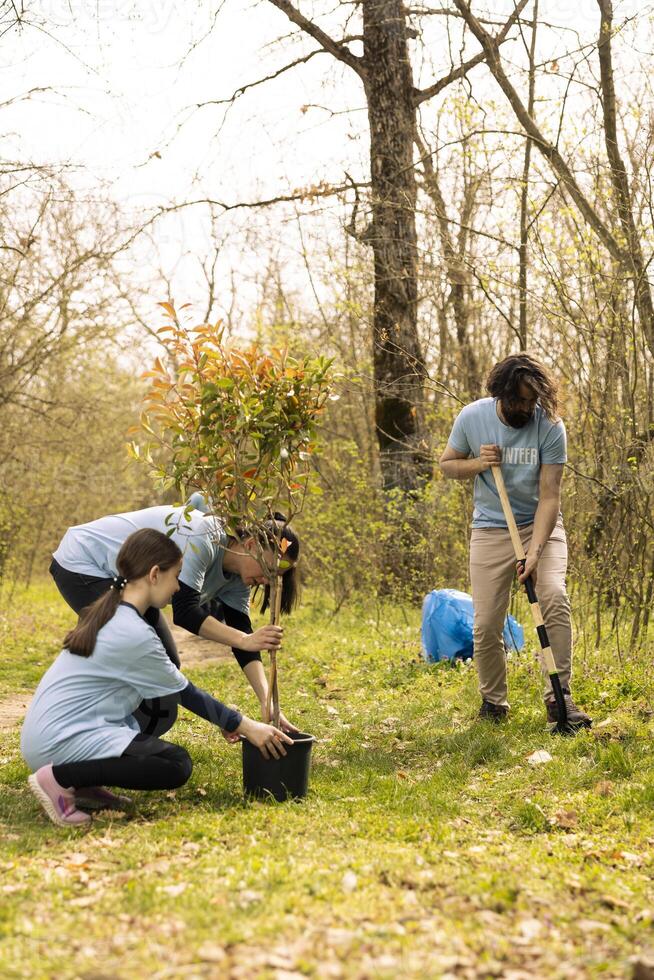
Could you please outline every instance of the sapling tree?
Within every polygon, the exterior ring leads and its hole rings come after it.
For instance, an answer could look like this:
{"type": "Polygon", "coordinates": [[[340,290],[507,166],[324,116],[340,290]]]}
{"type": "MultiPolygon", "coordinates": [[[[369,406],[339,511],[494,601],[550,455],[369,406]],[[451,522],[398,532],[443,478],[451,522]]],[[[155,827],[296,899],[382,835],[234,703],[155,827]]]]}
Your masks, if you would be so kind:
{"type": "MultiPolygon", "coordinates": [[[[302,510],[308,490],[311,456],[316,446],[317,428],[331,389],[331,361],[323,357],[292,357],[286,349],[263,350],[256,342],[240,348],[227,340],[222,324],[183,325],[172,303],[161,303],[169,322],[156,331],[167,354],[167,365],[159,357],[143,377],[150,380],[138,429],[144,430],[149,440],[145,446],[131,444],[132,455],[145,460],[152,470],[161,489],[187,494],[192,490],[202,492],[212,513],[220,515],[227,533],[239,539],[246,533],[256,541],[257,555],[270,585],[271,623],[279,623],[282,576],[289,564],[284,555],[288,544],[274,515],[282,510],[288,523],[302,510]]],[[[271,652],[268,714],[277,726],[280,722],[275,651],[271,652]]]]}

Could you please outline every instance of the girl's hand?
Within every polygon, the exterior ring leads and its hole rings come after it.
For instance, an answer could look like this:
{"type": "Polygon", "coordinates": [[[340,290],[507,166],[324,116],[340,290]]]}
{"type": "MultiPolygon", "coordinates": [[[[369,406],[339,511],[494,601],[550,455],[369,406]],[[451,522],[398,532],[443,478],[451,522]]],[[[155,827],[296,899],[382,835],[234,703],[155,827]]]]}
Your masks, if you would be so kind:
{"type": "Polygon", "coordinates": [[[271,755],[276,759],[287,754],[284,743],[292,745],[294,741],[282,731],[271,725],[255,721],[244,716],[236,731],[243,736],[254,745],[259,748],[264,758],[268,759],[271,755]]]}
{"type": "Polygon", "coordinates": [[[258,652],[261,650],[268,650],[277,649],[280,647],[283,635],[283,628],[279,626],[267,625],[245,637],[239,644],[240,649],[250,652],[258,652]]]}
{"type": "Polygon", "coordinates": [[[229,732],[224,729],[220,729],[222,735],[225,740],[230,744],[234,744],[240,740],[239,735],[237,731],[229,732]]]}

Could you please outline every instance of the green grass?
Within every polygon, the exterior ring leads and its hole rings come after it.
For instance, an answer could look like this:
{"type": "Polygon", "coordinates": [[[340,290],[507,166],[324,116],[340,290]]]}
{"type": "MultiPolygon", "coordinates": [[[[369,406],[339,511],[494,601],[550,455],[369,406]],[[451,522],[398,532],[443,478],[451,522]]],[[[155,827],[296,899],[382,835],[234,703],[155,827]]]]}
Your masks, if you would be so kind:
{"type": "MultiPolygon", "coordinates": [[[[17,731],[0,738],[2,794],[0,808],[0,976],[5,977],[112,978],[151,977],[380,977],[622,977],[630,974],[629,957],[651,946],[654,915],[651,854],[654,837],[653,694],[649,677],[652,650],[642,649],[621,665],[608,648],[578,658],[575,693],[601,726],[574,739],[553,739],[545,729],[539,678],[530,652],[510,662],[511,718],[502,728],[476,721],[476,679],[472,667],[426,666],[419,657],[418,612],[351,607],[332,619],[317,595],[308,595],[300,612],[288,622],[280,669],[283,706],[290,718],[317,735],[309,798],[301,804],[245,803],[241,796],[240,749],[228,746],[206,723],[185,713],[173,736],[190,750],[196,766],[190,782],[175,793],[138,793],[135,817],[97,818],[89,832],[62,831],[46,821],[27,790],[17,731]],[[554,758],[548,765],[530,766],[526,757],[544,747],[554,758]]],[[[30,689],[55,653],[71,616],[48,584],[15,595],[13,608],[2,611],[2,696],[30,689]]],[[[192,680],[253,713],[252,699],[235,663],[188,671],[192,680]]]]}

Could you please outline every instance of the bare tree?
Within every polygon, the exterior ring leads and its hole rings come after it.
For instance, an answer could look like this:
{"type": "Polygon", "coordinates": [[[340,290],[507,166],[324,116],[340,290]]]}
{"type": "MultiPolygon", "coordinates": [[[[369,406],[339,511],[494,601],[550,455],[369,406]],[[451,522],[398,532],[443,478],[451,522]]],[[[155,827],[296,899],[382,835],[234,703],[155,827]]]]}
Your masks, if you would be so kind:
{"type": "MultiPolygon", "coordinates": [[[[374,263],[373,358],[375,377],[376,425],[384,486],[411,489],[431,472],[421,414],[425,361],[417,330],[417,257],[415,211],[417,194],[414,153],[417,108],[483,60],[485,54],[453,68],[444,77],[421,90],[415,87],[407,41],[412,32],[408,20],[408,11],[401,0],[367,0],[361,5],[363,55],[354,55],[346,40],[336,40],[287,0],[270,0],[289,20],[318,44],[320,48],[358,74],[366,96],[370,138],[370,220],[358,236],[373,249],[374,263]]],[[[529,0],[520,0],[515,10],[494,41],[501,45],[529,0]]],[[[453,282],[453,297],[462,330],[461,282],[453,282]]],[[[447,261],[456,279],[454,250],[447,246],[447,261]]]]}

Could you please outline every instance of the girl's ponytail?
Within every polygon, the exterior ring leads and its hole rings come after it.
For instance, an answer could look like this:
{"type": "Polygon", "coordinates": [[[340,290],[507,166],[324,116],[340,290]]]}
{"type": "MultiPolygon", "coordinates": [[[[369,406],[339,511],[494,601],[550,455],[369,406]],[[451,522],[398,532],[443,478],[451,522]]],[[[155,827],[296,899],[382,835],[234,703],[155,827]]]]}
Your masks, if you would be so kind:
{"type": "MultiPolygon", "coordinates": [[[[287,547],[283,557],[290,559],[294,563],[298,561],[300,550],[300,542],[297,535],[287,522],[283,514],[275,512],[272,521],[266,524],[267,545],[276,549],[281,539],[287,540],[287,547]]],[[[293,564],[292,567],[283,572],[282,583],[281,613],[290,614],[298,601],[299,583],[299,575],[297,565],[293,564]]],[[[264,593],[259,612],[263,613],[268,609],[270,602],[270,586],[268,583],[264,588],[264,593]]]]}
{"type": "Polygon", "coordinates": [[[98,632],[114,615],[121,600],[121,591],[112,585],[106,593],[81,611],[78,623],[64,638],[64,647],[74,654],[87,658],[91,656],[95,647],[98,632]]]}
{"type": "Polygon", "coordinates": [[[182,560],[182,552],[175,542],[165,534],[154,529],[146,528],[135,532],[128,537],[120,548],[116,560],[118,575],[114,577],[107,593],[82,610],[77,625],[64,637],[64,646],[73,654],[87,658],[91,656],[95,647],[98,633],[107,622],[114,616],[122,598],[122,591],[127,582],[147,576],[153,567],[158,566],[161,571],[166,571],[182,560]]]}

